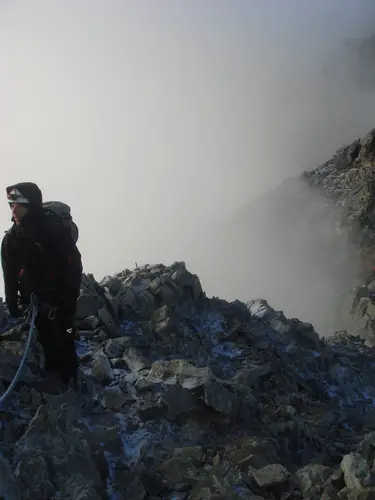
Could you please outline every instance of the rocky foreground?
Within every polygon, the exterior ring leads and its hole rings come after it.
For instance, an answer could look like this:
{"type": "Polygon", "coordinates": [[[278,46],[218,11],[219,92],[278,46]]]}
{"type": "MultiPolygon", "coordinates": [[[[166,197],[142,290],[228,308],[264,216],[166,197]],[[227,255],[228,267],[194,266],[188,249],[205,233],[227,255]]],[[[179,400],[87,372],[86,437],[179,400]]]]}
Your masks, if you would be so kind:
{"type": "MultiPolygon", "coordinates": [[[[175,263],[169,267],[159,265],[127,270],[98,284],[90,274],[84,276],[78,310],[79,351],[82,364],[81,391],[53,394],[38,391],[34,382],[39,378],[40,350],[37,345],[29,356],[22,380],[0,415],[0,498],[7,500],[123,500],[164,499],[169,500],[270,499],[375,499],[375,351],[358,338],[341,332],[328,339],[320,339],[312,326],[274,310],[263,300],[254,300],[247,304],[207,298],[197,277],[186,270],[184,263],[175,263]]],[[[4,390],[13,377],[22,356],[25,336],[20,326],[0,335],[1,378],[4,390]]]]}

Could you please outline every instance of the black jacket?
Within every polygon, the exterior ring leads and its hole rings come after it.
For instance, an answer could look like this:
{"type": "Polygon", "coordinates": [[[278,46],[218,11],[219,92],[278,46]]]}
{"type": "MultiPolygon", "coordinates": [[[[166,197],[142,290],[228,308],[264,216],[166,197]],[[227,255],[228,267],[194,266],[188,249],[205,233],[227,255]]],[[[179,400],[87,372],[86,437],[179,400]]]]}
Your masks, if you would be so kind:
{"type": "Polygon", "coordinates": [[[44,214],[42,206],[31,206],[19,225],[14,224],[4,236],[1,247],[1,259],[4,277],[5,297],[10,314],[16,314],[19,299],[18,292],[20,293],[21,302],[24,306],[28,304],[31,293],[35,293],[39,298],[50,304],[62,308],[67,315],[75,315],[77,299],[79,295],[82,273],[81,255],[71,237],[70,231],[61,224],[59,220],[44,214]]]}

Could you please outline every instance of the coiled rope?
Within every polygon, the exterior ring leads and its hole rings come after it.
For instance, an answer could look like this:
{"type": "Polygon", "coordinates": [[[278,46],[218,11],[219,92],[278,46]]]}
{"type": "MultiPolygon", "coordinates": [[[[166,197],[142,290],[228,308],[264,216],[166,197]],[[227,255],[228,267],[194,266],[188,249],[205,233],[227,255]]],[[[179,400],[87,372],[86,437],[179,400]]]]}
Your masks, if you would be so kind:
{"type": "Polygon", "coordinates": [[[19,380],[20,376],[28,354],[28,352],[32,342],[35,324],[35,320],[38,312],[38,306],[36,297],[31,297],[30,305],[25,314],[29,319],[31,314],[30,324],[27,342],[25,347],[23,356],[18,369],[11,383],[7,389],[4,393],[0,398],[0,410],[19,380]]]}

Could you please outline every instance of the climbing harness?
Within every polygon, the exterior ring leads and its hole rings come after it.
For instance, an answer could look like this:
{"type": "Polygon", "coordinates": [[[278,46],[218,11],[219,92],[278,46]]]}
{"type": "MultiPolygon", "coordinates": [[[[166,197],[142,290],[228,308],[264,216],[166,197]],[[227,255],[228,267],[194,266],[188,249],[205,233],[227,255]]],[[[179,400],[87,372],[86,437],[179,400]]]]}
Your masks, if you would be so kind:
{"type": "Polygon", "coordinates": [[[30,305],[25,313],[27,323],[30,319],[30,325],[27,342],[25,347],[23,356],[21,362],[17,371],[11,383],[7,389],[4,393],[0,398],[0,410],[8,397],[16,385],[19,379],[29,351],[32,342],[35,324],[35,320],[38,312],[38,301],[36,297],[32,295],[30,301],[30,305]]]}

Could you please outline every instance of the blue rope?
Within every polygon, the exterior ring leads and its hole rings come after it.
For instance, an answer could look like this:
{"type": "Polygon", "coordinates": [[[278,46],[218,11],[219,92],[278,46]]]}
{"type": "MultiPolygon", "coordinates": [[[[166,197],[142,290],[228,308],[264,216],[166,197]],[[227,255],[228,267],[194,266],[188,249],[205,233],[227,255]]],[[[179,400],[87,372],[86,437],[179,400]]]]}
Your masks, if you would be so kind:
{"type": "Polygon", "coordinates": [[[35,323],[36,316],[38,311],[37,312],[37,307],[35,303],[31,303],[32,310],[30,326],[27,341],[22,359],[18,369],[11,383],[5,392],[0,398],[0,408],[3,406],[6,400],[16,385],[19,379],[28,354],[29,349],[32,341],[35,323]]]}

